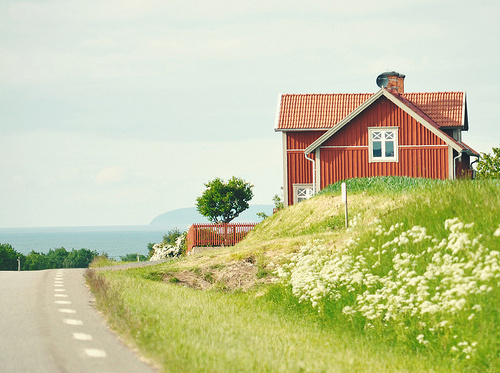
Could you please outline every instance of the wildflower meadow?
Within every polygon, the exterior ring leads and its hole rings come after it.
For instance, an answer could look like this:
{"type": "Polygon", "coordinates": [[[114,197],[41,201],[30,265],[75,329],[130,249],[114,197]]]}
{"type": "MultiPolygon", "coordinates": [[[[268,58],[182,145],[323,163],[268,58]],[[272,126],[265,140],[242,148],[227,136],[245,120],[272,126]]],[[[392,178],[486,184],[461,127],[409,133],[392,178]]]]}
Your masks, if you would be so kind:
{"type": "MultiPolygon", "coordinates": [[[[444,194],[449,194],[449,186],[435,189],[432,196],[419,195],[408,204],[408,215],[404,210],[391,213],[389,217],[367,222],[358,214],[343,246],[337,247],[320,240],[312,240],[295,253],[289,254],[275,272],[301,302],[306,302],[323,314],[328,315],[335,322],[344,323],[363,333],[371,334],[394,345],[403,345],[407,348],[449,358],[456,364],[494,371],[499,364],[500,248],[500,218],[497,214],[499,201],[490,198],[499,198],[498,187],[493,184],[487,186],[489,206],[494,211],[482,212],[482,218],[468,212],[464,206],[479,203],[481,198],[480,188],[471,183],[457,186],[458,190],[471,189],[456,200],[452,197],[442,198],[444,194]],[[453,210],[460,215],[442,219],[453,210]],[[420,220],[425,224],[414,224],[420,220]],[[421,209],[424,216],[417,214],[421,209]]],[[[486,206],[478,206],[481,210],[486,206]]]]}

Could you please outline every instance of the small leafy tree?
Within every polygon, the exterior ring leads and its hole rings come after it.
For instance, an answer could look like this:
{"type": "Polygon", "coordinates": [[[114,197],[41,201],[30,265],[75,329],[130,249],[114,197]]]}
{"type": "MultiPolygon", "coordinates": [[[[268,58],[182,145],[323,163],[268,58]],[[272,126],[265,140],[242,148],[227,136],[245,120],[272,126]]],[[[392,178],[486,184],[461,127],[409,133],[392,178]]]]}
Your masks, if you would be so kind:
{"type": "Polygon", "coordinates": [[[275,204],[275,209],[280,210],[282,210],[284,207],[284,203],[281,197],[277,194],[275,194],[272,200],[273,200],[274,206],[275,204]]]}
{"type": "Polygon", "coordinates": [[[500,179],[500,148],[492,148],[493,154],[482,153],[482,154],[477,163],[477,168],[476,177],[479,179],[500,179]]]}
{"type": "Polygon", "coordinates": [[[197,198],[196,206],[198,211],[204,216],[214,223],[228,223],[249,207],[248,201],[253,197],[253,185],[240,178],[232,177],[226,184],[222,179],[217,178],[205,184],[207,188],[201,197],[197,198]]]}
{"type": "Polygon", "coordinates": [[[179,237],[185,233],[181,231],[177,228],[174,228],[170,230],[163,236],[163,242],[166,244],[174,246],[175,245],[178,238],[179,237]]]}
{"type": "Polygon", "coordinates": [[[24,261],[24,255],[18,252],[9,244],[0,244],[0,270],[18,270],[18,257],[21,258],[21,261],[24,261]]]}
{"type": "MultiPolygon", "coordinates": [[[[281,198],[278,194],[275,194],[272,199],[272,200],[274,204],[274,209],[277,210],[281,210],[284,208],[284,204],[281,198]]],[[[265,219],[269,216],[264,212],[257,212],[256,214],[259,218],[264,219],[265,219]]]]}

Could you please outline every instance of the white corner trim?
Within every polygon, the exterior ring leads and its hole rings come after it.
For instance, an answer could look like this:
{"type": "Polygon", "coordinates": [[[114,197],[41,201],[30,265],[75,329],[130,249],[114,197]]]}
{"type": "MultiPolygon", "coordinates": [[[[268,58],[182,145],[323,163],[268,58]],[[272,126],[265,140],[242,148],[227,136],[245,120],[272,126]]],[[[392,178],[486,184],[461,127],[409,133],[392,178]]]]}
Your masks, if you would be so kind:
{"type": "Polygon", "coordinates": [[[321,189],[321,169],[320,152],[320,148],[318,147],[315,151],[315,157],[316,163],[315,161],[316,168],[315,173],[316,171],[316,177],[315,179],[316,183],[315,187],[316,193],[320,191],[321,189]]]}
{"type": "Polygon", "coordinates": [[[288,182],[287,161],[287,137],[286,132],[283,132],[282,135],[283,158],[283,198],[284,206],[287,207],[288,205],[288,182]]]}
{"type": "Polygon", "coordinates": [[[278,131],[278,126],[280,111],[281,102],[282,98],[282,95],[281,92],[278,96],[277,103],[276,114],[275,119],[274,130],[277,131],[278,131]]]}
{"type": "Polygon", "coordinates": [[[451,180],[455,179],[454,178],[453,171],[454,171],[453,162],[453,148],[450,146],[448,146],[448,159],[449,177],[447,177],[451,180]]]}

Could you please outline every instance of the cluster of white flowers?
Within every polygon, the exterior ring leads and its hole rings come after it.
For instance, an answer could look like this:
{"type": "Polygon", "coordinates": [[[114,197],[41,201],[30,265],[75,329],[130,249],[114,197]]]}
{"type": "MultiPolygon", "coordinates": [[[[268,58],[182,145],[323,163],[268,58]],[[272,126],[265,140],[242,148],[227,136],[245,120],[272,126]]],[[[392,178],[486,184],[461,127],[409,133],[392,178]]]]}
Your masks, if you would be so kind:
{"type": "MultiPolygon", "coordinates": [[[[346,305],[341,312],[348,317],[363,317],[371,324],[378,322],[385,325],[390,322],[404,325],[405,320],[420,320],[421,329],[416,341],[425,346],[430,338],[446,329],[450,333],[453,327],[449,321],[461,314],[471,321],[482,308],[480,304],[474,304],[473,297],[492,291],[494,286],[500,286],[500,252],[481,245],[481,235],[471,238],[470,234],[473,224],[465,224],[457,218],[445,220],[444,226],[449,235],[441,240],[428,234],[426,227],[415,226],[402,232],[403,224],[399,223],[385,229],[379,224],[374,232],[380,241],[391,240],[375,245],[376,239],[372,240],[374,247],[361,248],[358,240],[349,239],[344,248],[333,250],[321,242],[315,241],[303,246],[299,252],[289,257],[289,262],[279,267],[276,273],[287,284],[291,285],[293,293],[302,301],[309,301],[321,311],[321,299],[328,298],[343,301],[346,305]]],[[[458,351],[466,357],[473,353],[476,342],[469,343],[464,341],[453,346],[452,351],[458,351]]]]}
{"type": "Polygon", "coordinates": [[[182,254],[182,248],[184,244],[186,237],[186,233],[183,233],[177,238],[174,246],[167,244],[163,243],[155,244],[153,247],[154,252],[150,259],[151,261],[162,260],[169,258],[178,257],[182,254]]]}
{"type": "Polygon", "coordinates": [[[496,237],[499,237],[500,235],[500,224],[499,226],[494,233],[495,238],[496,237]]]}

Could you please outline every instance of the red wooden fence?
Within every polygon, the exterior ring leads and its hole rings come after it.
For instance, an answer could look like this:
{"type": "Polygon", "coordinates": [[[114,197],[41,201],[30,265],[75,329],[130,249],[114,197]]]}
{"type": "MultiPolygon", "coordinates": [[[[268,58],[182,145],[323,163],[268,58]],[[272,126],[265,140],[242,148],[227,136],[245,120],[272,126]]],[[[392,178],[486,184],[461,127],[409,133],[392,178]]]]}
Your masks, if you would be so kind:
{"type": "Polygon", "coordinates": [[[187,253],[194,247],[199,246],[230,246],[234,245],[240,241],[255,227],[256,223],[242,224],[237,223],[233,224],[226,224],[223,223],[219,224],[193,224],[189,229],[187,233],[187,253]]]}

